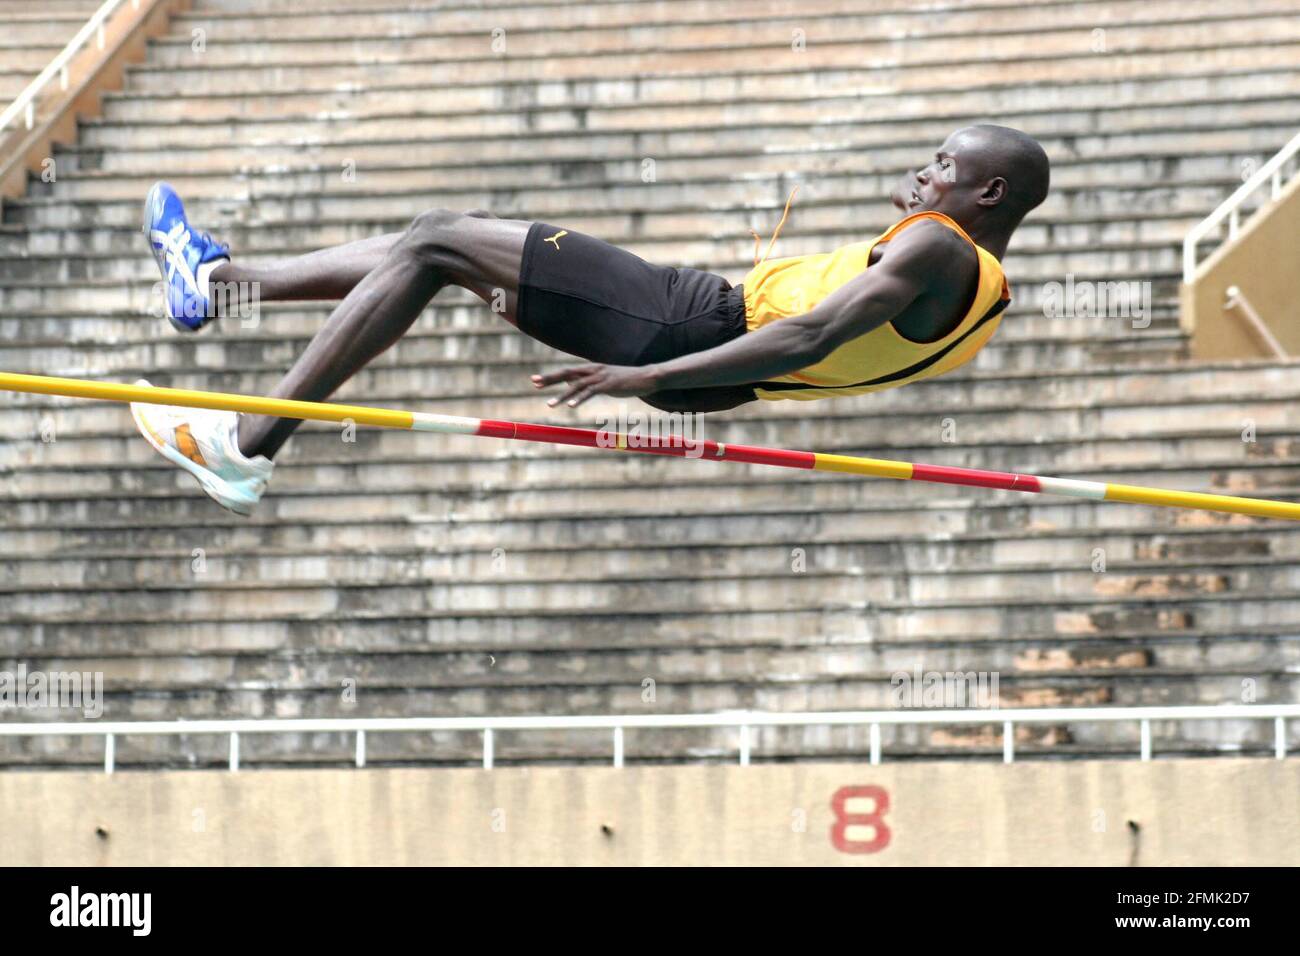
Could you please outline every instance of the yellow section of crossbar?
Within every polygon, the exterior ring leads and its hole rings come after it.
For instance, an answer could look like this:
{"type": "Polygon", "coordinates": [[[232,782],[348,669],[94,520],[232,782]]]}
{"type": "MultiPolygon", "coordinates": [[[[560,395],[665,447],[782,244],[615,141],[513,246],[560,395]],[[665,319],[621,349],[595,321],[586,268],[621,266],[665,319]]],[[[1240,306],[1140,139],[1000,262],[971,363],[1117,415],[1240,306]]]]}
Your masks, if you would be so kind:
{"type": "Polygon", "coordinates": [[[213,392],[96,382],[64,378],[0,373],[0,390],[124,402],[135,402],[222,410],[275,417],[332,422],[352,421],[358,424],[397,429],[411,429],[415,418],[410,412],[359,406],[299,401],[213,392]]]}
{"type": "Polygon", "coordinates": [[[1300,520],[1300,503],[1263,499],[1254,499],[1195,492],[1167,490],[1127,485],[1106,484],[1105,500],[1129,503],[1243,514],[1260,517],[1300,520]]]}

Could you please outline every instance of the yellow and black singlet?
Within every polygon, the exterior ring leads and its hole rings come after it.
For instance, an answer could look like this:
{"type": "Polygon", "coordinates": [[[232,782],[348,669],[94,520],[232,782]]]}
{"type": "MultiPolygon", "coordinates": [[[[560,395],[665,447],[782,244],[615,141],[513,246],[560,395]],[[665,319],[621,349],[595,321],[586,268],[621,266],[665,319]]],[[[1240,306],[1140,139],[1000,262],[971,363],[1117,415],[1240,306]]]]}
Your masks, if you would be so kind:
{"type": "Polygon", "coordinates": [[[809,400],[877,391],[940,375],[969,361],[993,335],[1010,300],[1009,289],[999,260],[974,242],[956,222],[942,213],[923,211],[904,218],[873,240],[847,245],[828,253],[759,261],[743,281],[747,331],[752,331],[780,319],[807,313],[827,295],[868,268],[873,249],[919,221],[930,218],[955,231],[975,249],[979,262],[979,286],[963,318],[952,331],[935,341],[920,342],[907,338],[889,322],[844,344],[816,364],[755,385],[757,397],[767,400],[809,400]]]}

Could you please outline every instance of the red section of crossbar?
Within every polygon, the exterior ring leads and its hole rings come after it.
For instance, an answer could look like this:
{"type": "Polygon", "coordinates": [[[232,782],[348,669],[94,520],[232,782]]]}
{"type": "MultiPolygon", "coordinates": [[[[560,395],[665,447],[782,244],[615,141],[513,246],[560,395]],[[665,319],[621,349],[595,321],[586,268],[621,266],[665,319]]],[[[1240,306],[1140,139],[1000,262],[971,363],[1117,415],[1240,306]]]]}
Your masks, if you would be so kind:
{"type": "Polygon", "coordinates": [[[1033,476],[935,465],[914,464],[912,479],[933,482],[1028,492],[1042,492],[1039,479],[1033,476]]]}
{"type": "Polygon", "coordinates": [[[481,420],[477,434],[481,436],[587,447],[616,447],[633,452],[687,458],[702,458],[807,469],[815,468],[815,453],[772,448],[703,441],[687,442],[678,434],[663,437],[654,442],[643,438],[644,444],[637,444],[638,436],[630,436],[626,445],[618,446],[618,434],[587,429],[496,420],[481,420]]]}
{"type": "Polygon", "coordinates": [[[749,446],[733,444],[724,444],[722,457],[726,460],[807,469],[813,469],[816,464],[816,455],[810,452],[787,450],[758,446],[749,446]]]}

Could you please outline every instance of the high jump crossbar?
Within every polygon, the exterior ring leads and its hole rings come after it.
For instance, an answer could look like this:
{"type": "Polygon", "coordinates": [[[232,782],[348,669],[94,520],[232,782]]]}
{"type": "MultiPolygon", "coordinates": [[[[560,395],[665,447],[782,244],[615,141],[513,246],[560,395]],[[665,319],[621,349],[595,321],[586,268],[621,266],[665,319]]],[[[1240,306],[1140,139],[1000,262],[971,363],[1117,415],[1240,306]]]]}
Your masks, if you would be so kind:
{"type": "Polygon", "coordinates": [[[131,402],[233,411],[248,414],[337,423],[352,423],[385,428],[478,436],[691,458],[695,458],[1035,493],[1044,493],[1087,499],[1239,514],[1265,518],[1300,520],[1300,503],[993,471],[687,439],[680,435],[662,436],[654,441],[611,431],[414,412],[351,405],[299,401],[225,393],[142,386],[0,372],[0,390],[127,403],[131,402]]]}

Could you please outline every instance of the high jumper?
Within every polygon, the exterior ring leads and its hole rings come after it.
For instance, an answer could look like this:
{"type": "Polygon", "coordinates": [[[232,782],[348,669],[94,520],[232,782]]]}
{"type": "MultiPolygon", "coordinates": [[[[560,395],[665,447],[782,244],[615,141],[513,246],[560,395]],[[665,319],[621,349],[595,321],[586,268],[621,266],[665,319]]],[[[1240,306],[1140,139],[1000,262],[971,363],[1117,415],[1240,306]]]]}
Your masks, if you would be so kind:
{"type": "MultiPolygon", "coordinates": [[[[1023,131],[981,124],[953,132],[925,166],[902,177],[889,196],[904,216],[881,235],[825,253],[757,261],[739,286],[712,272],[657,265],[593,237],[542,222],[498,218],[485,211],[430,210],[416,217],[406,231],[348,243],[264,267],[233,261],[227,247],[191,228],[178,194],[163,182],[151,188],[145,204],[145,230],[165,283],[168,316],[177,328],[195,332],[218,315],[214,284],[256,285],[261,301],[343,299],[270,397],[320,403],[404,335],[438,292],[451,284],[471,291],[531,337],[590,362],[531,377],[534,387],[565,386],[548,404],[576,407],[596,395],[636,397],[661,410],[715,412],[759,400],[810,400],[882,390],[942,374],[969,361],[996,331],[1011,294],[1000,264],[1015,228],[1049,193],[1049,161],[1042,147],[1023,131]]],[[[266,490],[275,457],[301,420],[186,407],[134,403],[131,410],[142,433],[165,458],[192,473],[215,501],[238,514],[249,514],[266,490]]]]}

